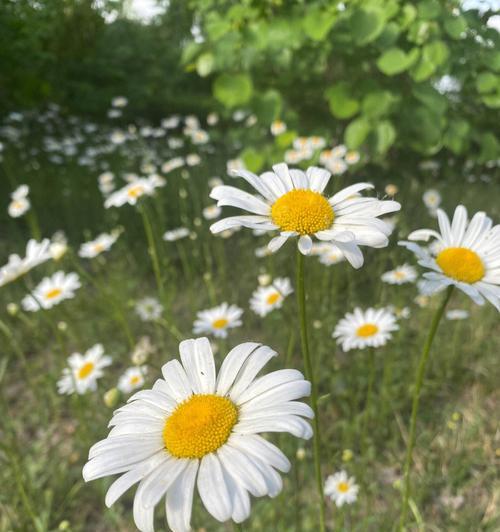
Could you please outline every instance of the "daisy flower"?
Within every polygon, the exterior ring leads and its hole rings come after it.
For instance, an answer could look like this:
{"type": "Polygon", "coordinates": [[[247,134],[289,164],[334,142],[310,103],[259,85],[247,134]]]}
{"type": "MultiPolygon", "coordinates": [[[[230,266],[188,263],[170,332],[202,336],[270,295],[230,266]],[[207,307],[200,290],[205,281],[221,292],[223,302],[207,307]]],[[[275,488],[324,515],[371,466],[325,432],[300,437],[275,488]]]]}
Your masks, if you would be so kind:
{"type": "Polygon", "coordinates": [[[105,501],[108,508],[133,485],[139,483],[134,497],[133,512],[136,526],[142,531],[154,531],[154,507],[165,497],[167,525],[175,532],[189,532],[195,486],[205,508],[216,520],[241,522],[249,517],[251,508],[250,495],[276,497],[282,489],[282,481],[278,471],[287,472],[291,467],[289,461],[279,448],[258,434],[262,432],[288,432],[297,437],[308,439],[313,435],[310,425],[303,417],[312,418],[311,408],[297,399],[309,395],[310,385],[297,370],[284,369],[256,378],[257,374],[276,353],[268,347],[252,342],[237,345],[226,357],[217,376],[213,355],[207,338],[182,341],[179,347],[181,362],[173,359],[162,367],[163,379],[157,380],[152,389],[140,391],[131,397],[126,405],[117,410],[110,422],[111,430],[107,438],[94,445],[89,452],[89,460],[82,470],[85,481],[118,474],[122,475],[108,488],[105,501]]]}
{"type": "Polygon", "coordinates": [[[418,274],[415,268],[405,263],[402,265],[397,267],[393,270],[386,272],[381,276],[381,280],[386,283],[391,284],[401,285],[406,283],[410,283],[414,282],[417,278],[418,274]]]}
{"type": "Polygon", "coordinates": [[[355,151],[348,151],[345,155],[344,159],[348,165],[353,165],[359,162],[360,158],[360,156],[359,152],[355,151]]]}
{"type": "Polygon", "coordinates": [[[146,195],[151,196],[153,193],[155,187],[153,182],[146,178],[136,178],[120,189],[112,193],[106,200],[104,204],[105,208],[124,206],[124,204],[135,205],[139,199],[146,195]]]}
{"type": "Polygon", "coordinates": [[[344,255],[339,247],[334,244],[326,243],[317,244],[316,250],[311,252],[319,256],[319,261],[323,264],[328,266],[337,264],[345,260],[344,255]]]}
{"type": "Polygon", "coordinates": [[[183,238],[185,238],[189,236],[189,229],[184,227],[180,227],[165,232],[163,236],[163,240],[170,242],[179,240],[183,238]]]}
{"type": "Polygon", "coordinates": [[[206,220],[211,220],[219,217],[221,213],[221,208],[216,205],[212,205],[205,207],[202,212],[203,216],[206,220]]]}
{"type": "Polygon", "coordinates": [[[341,507],[345,504],[353,504],[357,499],[359,487],[355,482],[355,477],[348,477],[347,473],[343,470],[341,471],[329,476],[326,480],[324,490],[325,495],[331,498],[337,507],[341,507]]]}
{"type": "Polygon", "coordinates": [[[28,198],[29,190],[29,186],[24,184],[18,187],[11,195],[11,201],[8,207],[8,213],[10,217],[16,218],[20,217],[26,213],[30,208],[31,204],[28,198]]]}
{"type": "Polygon", "coordinates": [[[470,315],[468,311],[459,309],[451,309],[446,312],[446,319],[451,320],[463,320],[468,319],[469,315],[470,315]]]}
{"type": "Polygon", "coordinates": [[[183,166],[184,166],[185,162],[183,158],[181,157],[176,157],[172,159],[163,163],[161,167],[161,171],[166,174],[174,170],[183,166]]]}
{"type": "Polygon", "coordinates": [[[61,379],[57,382],[59,394],[83,394],[89,390],[95,391],[97,387],[97,380],[103,376],[103,369],[112,363],[112,359],[108,356],[104,355],[104,347],[100,344],[96,344],[83,355],[79,353],[73,353],[68,359],[68,367],[63,370],[61,379]]]}
{"type": "Polygon", "coordinates": [[[431,238],[436,239],[442,246],[437,256],[433,257],[429,252],[413,242],[402,241],[399,244],[411,250],[416,256],[420,265],[433,271],[424,273],[424,281],[421,286],[422,294],[432,294],[453,284],[471,298],[476,304],[483,305],[486,298],[500,312],[500,225],[493,226],[492,220],[483,212],[477,212],[469,222],[465,206],[460,205],[456,207],[451,225],[446,213],[442,209],[437,210],[439,231],[424,229],[414,231],[408,236],[409,240],[422,240],[427,241],[431,238]]]}
{"type": "Polygon", "coordinates": [[[278,250],[289,238],[298,237],[298,247],[301,253],[309,255],[313,242],[311,236],[316,236],[319,240],[332,242],[340,248],[349,262],[357,269],[363,265],[363,256],[358,246],[387,247],[390,227],[377,217],[400,209],[400,204],[394,201],[382,201],[377,199],[355,196],[362,190],[373,188],[372,184],[360,183],[349,186],[329,198],[323,194],[331,176],[329,172],[321,168],[310,167],[305,174],[302,170],[290,169],[286,164],[282,163],[273,167],[274,172],[266,172],[259,177],[250,172],[241,170],[236,173],[245,179],[260,193],[259,197],[230,186],[214,187],[210,196],[217,200],[219,206],[233,206],[249,211],[252,215],[236,216],[220,220],[211,226],[212,233],[217,233],[233,227],[244,227],[274,231],[278,230],[281,234],[269,241],[269,247],[273,252],[278,250]]]}
{"type": "Polygon", "coordinates": [[[79,256],[83,258],[93,258],[99,255],[105,251],[108,251],[116,241],[118,237],[118,233],[101,233],[97,238],[91,241],[82,244],[79,250],[79,256]]]}
{"type": "Polygon", "coordinates": [[[376,309],[374,308],[369,308],[364,311],[357,307],[352,313],[348,313],[338,323],[332,335],[336,339],[338,344],[342,344],[342,350],[347,351],[354,349],[363,349],[367,347],[379,347],[385,345],[392,337],[392,332],[399,329],[394,314],[389,310],[385,308],[376,309]]]}
{"type": "Polygon", "coordinates": [[[57,305],[64,300],[73,298],[76,290],[81,287],[79,276],[74,272],[67,274],[62,271],[58,271],[50,277],[44,278],[38,286],[33,291],[33,295],[28,295],[23,298],[22,303],[24,310],[34,312],[42,309],[49,309],[57,305]]]}
{"type": "Polygon", "coordinates": [[[6,265],[0,267],[0,287],[9,283],[17,279],[38,265],[50,259],[51,257],[50,249],[51,243],[49,239],[45,239],[38,243],[35,239],[30,239],[27,244],[26,248],[25,257],[23,258],[16,254],[11,254],[6,265]]]}
{"type": "Polygon", "coordinates": [[[122,393],[127,394],[143,386],[145,381],[144,376],[147,372],[147,366],[136,366],[128,368],[120,377],[118,382],[117,387],[122,393]]]}
{"type": "Polygon", "coordinates": [[[271,135],[276,136],[280,135],[285,132],[286,132],[287,128],[286,123],[281,120],[276,120],[274,121],[273,121],[270,127],[271,135]]]}
{"type": "Polygon", "coordinates": [[[149,321],[154,321],[158,320],[161,316],[163,311],[163,307],[158,300],[152,297],[147,297],[137,301],[135,307],[135,311],[142,321],[148,322],[149,321]]]}
{"type": "Polygon", "coordinates": [[[276,278],[270,285],[264,286],[260,286],[254,291],[250,300],[250,307],[259,316],[263,317],[273,310],[282,307],[284,299],[293,292],[289,278],[276,278]]]}
{"type": "Polygon", "coordinates": [[[442,200],[441,196],[437,190],[433,189],[429,189],[423,193],[422,199],[426,207],[430,210],[436,210],[440,205],[442,200]]]}
{"type": "Polygon", "coordinates": [[[193,327],[194,334],[207,333],[219,338],[226,338],[228,334],[228,329],[238,327],[242,325],[241,318],[243,310],[235,305],[230,305],[224,303],[216,307],[198,312],[193,327]]]}
{"type": "Polygon", "coordinates": [[[116,108],[121,108],[126,107],[128,103],[128,99],[125,97],[121,96],[117,96],[112,99],[111,105],[116,108]]]}

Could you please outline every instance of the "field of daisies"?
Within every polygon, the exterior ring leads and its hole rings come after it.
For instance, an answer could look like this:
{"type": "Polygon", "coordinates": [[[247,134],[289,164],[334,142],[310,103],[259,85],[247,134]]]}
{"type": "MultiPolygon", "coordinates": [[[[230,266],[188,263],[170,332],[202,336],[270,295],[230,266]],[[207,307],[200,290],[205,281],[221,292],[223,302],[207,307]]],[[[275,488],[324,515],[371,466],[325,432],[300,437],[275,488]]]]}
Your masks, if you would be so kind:
{"type": "MultiPolygon", "coordinates": [[[[498,189],[488,178],[449,183],[438,180],[439,166],[426,161],[424,180],[372,179],[359,164],[362,154],[324,136],[297,136],[281,162],[255,175],[247,169],[223,131],[259,127],[256,117],[242,109],[225,118],[170,115],[155,124],[133,123],[124,128],[113,123],[129,102],[117,96],[101,124],[64,114],[53,104],[42,112],[11,112],[0,127],[3,224],[0,243],[1,351],[0,530],[12,531],[293,530],[301,531],[498,530],[498,486],[494,470],[500,454],[497,433],[500,284],[500,237],[498,189]]],[[[271,141],[286,132],[287,124],[279,119],[263,132],[271,141]]]]}

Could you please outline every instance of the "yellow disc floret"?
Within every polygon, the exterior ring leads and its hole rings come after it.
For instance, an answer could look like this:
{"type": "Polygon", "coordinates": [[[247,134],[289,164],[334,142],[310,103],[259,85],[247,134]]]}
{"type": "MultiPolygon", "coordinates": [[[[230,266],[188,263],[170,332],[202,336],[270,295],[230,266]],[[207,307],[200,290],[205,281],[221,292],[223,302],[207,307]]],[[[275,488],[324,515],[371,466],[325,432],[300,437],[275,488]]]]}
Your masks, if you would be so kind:
{"type": "Polygon", "coordinates": [[[238,410],[232,401],[225,397],[209,394],[194,395],[179,405],[165,422],[163,433],[163,440],[167,451],[172,455],[178,458],[200,458],[219,449],[228,439],[232,429],[238,419],[238,410]]]}
{"type": "Polygon", "coordinates": [[[379,330],[378,326],[374,324],[368,323],[359,327],[356,332],[357,336],[366,338],[375,335],[379,330]]]}
{"type": "Polygon", "coordinates": [[[485,269],[481,258],[473,251],[467,248],[459,247],[451,247],[445,249],[438,254],[436,260],[437,263],[445,275],[459,281],[471,284],[479,281],[484,277],[485,269]]]}
{"type": "Polygon", "coordinates": [[[281,296],[278,292],[274,292],[269,295],[266,300],[267,304],[272,305],[276,303],[280,300],[281,296]]]}
{"type": "Polygon", "coordinates": [[[79,379],[83,379],[90,375],[94,369],[94,363],[90,362],[86,362],[79,370],[78,373],[78,377],[79,379]]]}
{"type": "Polygon", "coordinates": [[[293,231],[301,235],[308,235],[313,234],[319,231],[328,229],[332,226],[334,219],[334,212],[332,207],[323,195],[315,191],[303,189],[296,189],[286,193],[277,200],[271,207],[271,217],[274,223],[283,231],[293,231]]]}
{"type": "Polygon", "coordinates": [[[349,484],[346,482],[339,482],[337,486],[338,491],[345,493],[348,491],[349,491],[349,484]]]}
{"type": "Polygon", "coordinates": [[[214,320],[212,324],[213,328],[217,329],[221,329],[225,328],[228,324],[229,323],[227,319],[225,318],[219,318],[215,320],[214,320]]]}
{"type": "Polygon", "coordinates": [[[62,294],[62,290],[59,288],[55,288],[50,290],[45,294],[46,299],[53,299],[57,297],[62,294]]]}

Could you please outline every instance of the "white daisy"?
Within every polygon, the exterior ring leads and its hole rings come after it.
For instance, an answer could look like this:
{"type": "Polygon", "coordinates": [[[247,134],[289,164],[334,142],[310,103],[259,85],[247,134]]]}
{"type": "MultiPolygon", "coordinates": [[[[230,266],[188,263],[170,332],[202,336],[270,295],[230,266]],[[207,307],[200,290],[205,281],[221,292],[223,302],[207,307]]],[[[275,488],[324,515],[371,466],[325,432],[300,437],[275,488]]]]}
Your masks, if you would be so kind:
{"type": "Polygon", "coordinates": [[[135,307],[135,312],[137,313],[141,320],[146,322],[150,321],[154,321],[158,320],[161,316],[163,312],[163,307],[158,300],[152,297],[146,297],[136,302],[135,307]]]}
{"type": "Polygon", "coordinates": [[[401,285],[407,283],[411,283],[415,281],[418,276],[417,272],[415,268],[405,263],[402,265],[397,267],[393,270],[386,272],[381,276],[381,280],[386,283],[391,284],[401,285]]]}
{"type": "Polygon", "coordinates": [[[222,338],[226,338],[228,334],[228,329],[238,327],[242,325],[241,318],[243,310],[235,305],[230,305],[224,303],[216,307],[206,310],[198,312],[193,327],[194,334],[206,333],[211,334],[216,337],[222,338]]]}
{"type": "Polygon", "coordinates": [[[294,291],[291,285],[290,279],[286,278],[276,278],[272,283],[265,286],[260,286],[254,291],[250,300],[250,307],[259,316],[263,317],[273,310],[282,307],[284,299],[294,291]]]}
{"type": "Polygon", "coordinates": [[[113,107],[118,108],[122,108],[128,105],[128,99],[122,96],[118,96],[113,98],[111,103],[113,107]]]}
{"type": "Polygon", "coordinates": [[[281,120],[276,120],[271,123],[270,130],[272,135],[275,136],[281,135],[282,133],[286,132],[287,128],[286,123],[281,120]]]}
{"type": "Polygon", "coordinates": [[[124,204],[135,205],[139,199],[146,195],[150,197],[153,193],[155,188],[154,184],[151,180],[144,178],[134,178],[131,182],[115,192],[112,193],[106,200],[104,204],[105,208],[124,206],[124,204]]]}
{"type": "Polygon", "coordinates": [[[468,311],[460,309],[451,309],[446,312],[446,319],[451,320],[463,320],[468,319],[470,315],[468,311]]]}
{"type": "Polygon", "coordinates": [[[460,205],[456,207],[451,225],[446,213],[440,209],[437,210],[438,221],[440,232],[428,229],[415,230],[408,236],[409,240],[421,240],[428,241],[430,237],[438,240],[442,247],[436,257],[431,256],[429,252],[413,242],[401,242],[399,243],[415,253],[421,266],[434,270],[423,274],[422,294],[431,294],[453,284],[470,297],[475,303],[482,305],[486,299],[500,311],[500,225],[493,226],[492,220],[483,212],[477,212],[469,222],[466,208],[460,205]]]}
{"type": "Polygon", "coordinates": [[[163,236],[163,240],[170,242],[180,240],[180,239],[188,237],[190,232],[188,228],[184,227],[180,227],[165,232],[163,236]]]}
{"type": "Polygon", "coordinates": [[[163,378],[156,381],[152,390],[141,390],[131,397],[126,405],[117,410],[110,422],[111,430],[107,438],[94,445],[89,452],[89,459],[82,472],[86,481],[117,474],[121,475],[108,489],[105,502],[108,508],[133,485],[139,483],[134,499],[133,512],[136,526],[143,532],[154,531],[154,507],[165,497],[167,525],[175,532],[189,532],[195,485],[205,509],[217,520],[241,522],[249,517],[251,508],[250,495],[276,497],[282,489],[282,481],[278,471],[287,472],[291,466],[289,460],[277,447],[260,436],[260,432],[288,432],[297,437],[309,439],[313,432],[304,417],[311,418],[313,414],[309,406],[296,400],[310,394],[310,385],[297,370],[284,369],[256,378],[257,374],[276,353],[268,347],[251,342],[238,345],[226,357],[217,376],[213,355],[207,338],[182,341],[179,347],[182,364],[177,360],[170,361],[162,367],[163,378]]]}
{"type": "Polygon", "coordinates": [[[440,194],[437,190],[433,189],[429,189],[423,193],[422,199],[426,207],[431,210],[436,210],[440,206],[442,199],[440,194]]]}
{"type": "Polygon", "coordinates": [[[325,167],[334,175],[342,175],[347,171],[348,167],[347,163],[342,159],[336,158],[332,158],[325,162],[325,167]]]}
{"type": "Polygon", "coordinates": [[[7,264],[6,264],[0,268],[0,287],[9,283],[17,279],[41,263],[45,262],[51,258],[50,247],[51,243],[49,239],[45,239],[38,243],[35,239],[30,239],[27,244],[26,248],[25,257],[23,258],[16,254],[10,254],[7,264]]]}
{"type": "Polygon", "coordinates": [[[43,309],[49,309],[57,305],[64,300],[73,298],[76,290],[81,287],[79,276],[74,272],[67,274],[62,271],[58,271],[50,277],[44,278],[37,287],[33,290],[33,294],[28,295],[23,298],[22,303],[24,310],[34,312],[43,309]]]}
{"type": "Polygon", "coordinates": [[[286,164],[282,163],[273,167],[274,172],[266,172],[259,177],[247,171],[240,171],[236,173],[250,183],[263,197],[258,197],[231,186],[222,186],[214,188],[210,196],[217,200],[219,206],[232,206],[251,211],[252,215],[236,216],[220,220],[211,226],[212,232],[217,233],[230,228],[244,226],[252,229],[279,230],[281,234],[270,241],[269,246],[272,251],[277,251],[290,237],[298,237],[298,246],[301,253],[309,255],[313,242],[311,236],[316,236],[319,240],[332,242],[340,248],[349,262],[357,269],[363,265],[363,256],[358,246],[387,247],[390,227],[377,217],[400,209],[400,204],[394,201],[382,201],[375,198],[358,197],[353,196],[363,190],[374,187],[369,183],[360,183],[349,186],[329,198],[322,194],[332,174],[321,168],[311,167],[305,172],[294,169],[289,170],[286,164]]]}
{"type": "Polygon", "coordinates": [[[117,387],[121,392],[127,394],[143,386],[145,381],[144,376],[147,372],[147,366],[136,366],[128,368],[120,377],[118,382],[117,387]]]}
{"type": "Polygon", "coordinates": [[[317,247],[315,252],[318,256],[321,263],[328,266],[337,264],[345,260],[344,254],[339,247],[334,244],[326,243],[316,244],[317,247]]]}
{"type": "Polygon", "coordinates": [[[96,344],[83,355],[79,353],[73,353],[68,359],[68,367],[63,370],[62,376],[57,383],[59,394],[74,394],[72,393],[83,394],[89,390],[95,391],[97,388],[97,380],[103,376],[103,369],[112,363],[111,357],[104,355],[104,347],[100,344],[96,344]]]}
{"type": "Polygon", "coordinates": [[[348,477],[347,473],[343,470],[341,471],[329,476],[326,480],[324,490],[326,496],[330,497],[337,507],[341,507],[345,504],[353,504],[357,499],[359,487],[355,482],[355,477],[348,477]]]}
{"type": "Polygon", "coordinates": [[[185,160],[187,165],[190,166],[195,166],[199,165],[201,161],[201,157],[197,154],[195,153],[191,153],[186,156],[185,160]]]}
{"type": "Polygon", "coordinates": [[[345,155],[344,160],[345,158],[346,163],[350,165],[353,165],[359,162],[360,158],[360,156],[359,152],[355,151],[348,151],[345,155]]]}
{"type": "Polygon", "coordinates": [[[183,166],[184,166],[185,162],[183,158],[181,157],[176,157],[174,158],[169,160],[162,164],[161,169],[162,172],[166,174],[174,170],[183,166]]]}
{"type": "Polygon", "coordinates": [[[219,121],[219,116],[217,113],[213,112],[212,112],[207,115],[207,119],[206,120],[208,125],[212,126],[216,125],[219,121]]]}
{"type": "Polygon", "coordinates": [[[30,208],[31,204],[28,198],[29,190],[29,186],[24,184],[18,187],[11,195],[11,201],[8,207],[8,213],[10,217],[16,218],[20,217],[26,213],[30,208]]]}
{"type": "Polygon", "coordinates": [[[338,323],[332,335],[336,339],[338,344],[342,344],[342,350],[347,351],[354,349],[363,349],[367,347],[379,347],[385,345],[392,337],[392,332],[399,329],[394,314],[386,308],[375,309],[370,307],[364,311],[357,306],[352,313],[348,313],[338,323]]]}
{"type": "Polygon", "coordinates": [[[212,205],[205,207],[202,212],[203,216],[206,220],[211,220],[219,217],[221,213],[221,208],[216,205],[212,205]]]}
{"type": "Polygon", "coordinates": [[[101,233],[96,239],[82,244],[79,250],[79,256],[83,258],[93,258],[99,255],[105,251],[108,251],[116,241],[119,235],[116,231],[115,233],[101,233]]]}

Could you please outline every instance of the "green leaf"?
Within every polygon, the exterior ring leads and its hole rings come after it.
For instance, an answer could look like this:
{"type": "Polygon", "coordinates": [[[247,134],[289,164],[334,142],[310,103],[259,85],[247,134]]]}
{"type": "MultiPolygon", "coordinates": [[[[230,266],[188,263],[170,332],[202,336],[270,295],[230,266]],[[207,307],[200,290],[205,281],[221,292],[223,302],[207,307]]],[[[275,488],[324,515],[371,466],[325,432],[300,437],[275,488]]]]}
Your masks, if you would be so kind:
{"type": "Polygon", "coordinates": [[[481,134],[480,141],[481,151],[479,157],[479,161],[485,163],[485,162],[497,160],[500,156],[500,144],[495,134],[488,132],[481,134]]]}
{"type": "Polygon", "coordinates": [[[448,128],[443,137],[443,145],[449,148],[452,152],[456,154],[460,154],[463,150],[466,144],[468,134],[470,130],[470,126],[468,122],[464,120],[452,120],[449,125],[448,128]]]}
{"type": "Polygon", "coordinates": [[[441,8],[439,0],[423,0],[417,5],[418,13],[419,17],[423,19],[433,19],[438,17],[441,13],[441,8]]]}
{"type": "Polygon", "coordinates": [[[269,124],[280,116],[282,108],[282,98],[279,92],[273,89],[270,89],[263,94],[256,97],[254,102],[253,109],[260,123],[269,124]]]}
{"type": "Polygon", "coordinates": [[[439,115],[441,115],[445,113],[448,107],[448,98],[440,93],[430,85],[425,84],[415,85],[412,91],[415,97],[429,109],[439,115]]]}
{"type": "Polygon", "coordinates": [[[325,39],[329,32],[335,21],[335,14],[318,8],[308,9],[307,14],[303,20],[303,28],[307,36],[316,41],[321,41],[325,39]]]}
{"type": "Polygon", "coordinates": [[[454,39],[461,39],[464,35],[467,29],[467,22],[463,16],[460,15],[456,17],[452,17],[445,19],[444,24],[444,28],[450,37],[454,39]]]}
{"type": "Polygon", "coordinates": [[[482,98],[483,103],[488,107],[495,109],[496,109],[500,108],[500,93],[495,93],[497,94],[492,94],[484,95],[482,98]]]}
{"type": "Polygon", "coordinates": [[[211,52],[207,52],[200,55],[197,60],[196,65],[196,69],[198,73],[201,77],[205,77],[209,75],[212,71],[214,64],[214,56],[211,52]]]}
{"type": "Polygon", "coordinates": [[[364,115],[370,118],[377,118],[386,114],[389,112],[393,104],[397,99],[390,91],[384,90],[379,90],[370,93],[365,96],[362,103],[362,110],[364,115]]]}
{"type": "Polygon", "coordinates": [[[221,74],[215,81],[213,85],[213,94],[216,99],[227,107],[234,107],[248,102],[252,96],[253,90],[253,86],[251,78],[245,74],[221,74]]]}
{"type": "Polygon", "coordinates": [[[423,81],[429,78],[435,71],[449,56],[449,50],[446,44],[442,41],[436,40],[426,45],[422,48],[422,52],[420,60],[411,70],[411,75],[415,81],[423,81]]]}
{"type": "Polygon", "coordinates": [[[350,118],[358,112],[359,108],[359,101],[352,97],[352,91],[350,85],[345,82],[341,82],[332,86],[326,90],[325,95],[328,101],[331,112],[335,117],[342,119],[350,118]]]}
{"type": "Polygon", "coordinates": [[[287,131],[283,133],[275,138],[276,145],[283,149],[289,147],[293,142],[297,136],[297,132],[292,130],[293,131],[287,131]]]}
{"type": "Polygon", "coordinates": [[[351,149],[355,149],[359,148],[366,138],[370,132],[371,126],[369,122],[365,119],[361,117],[355,120],[349,124],[345,131],[344,137],[346,145],[351,149]]]}
{"type": "Polygon", "coordinates": [[[401,49],[397,47],[392,47],[382,54],[377,61],[378,68],[386,75],[391,76],[398,74],[406,70],[418,59],[419,53],[418,49],[414,48],[407,53],[406,53],[401,49]]]}
{"type": "Polygon", "coordinates": [[[417,15],[417,10],[412,4],[408,3],[402,7],[400,16],[398,22],[401,28],[404,29],[410,25],[415,19],[417,15]]]}
{"type": "Polygon", "coordinates": [[[202,47],[200,43],[190,42],[183,50],[181,58],[181,64],[185,65],[186,64],[192,61],[197,54],[198,54],[202,47]]]}
{"type": "Polygon", "coordinates": [[[240,157],[243,161],[247,169],[253,172],[258,172],[262,167],[265,161],[265,159],[263,155],[253,148],[246,148],[240,155],[240,157]]]}
{"type": "Polygon", "coordinates": [[[376,149],[377,153],[381,154],[385,154],[395,141],[396,137],[396,131],[394,127],[390,121],[385,120],[380,122],[376,125],[375,132],[375,137],[376,149]]]}
{"type": "Polygon", "coordinates": [[[351,30],[355,43],[361,46],[369,43],[376,39],[381,33],[383,31],[385,22],[383,14],[380,10],[363,8],[354,12],[351,18],[351,30]]]}
{"type": "Polygon", "coordinates": [[[496,75],[490,72],[482,72],[477,76],[476,83],[476,87],[479,93],[483,94],[491,92],[500,86],[499,80],[498,80],[496,75]]]}

